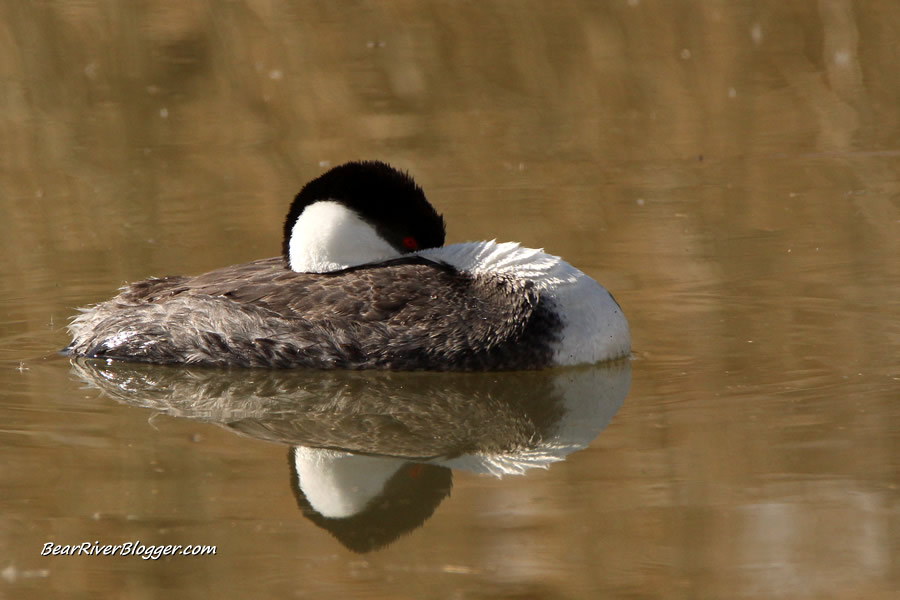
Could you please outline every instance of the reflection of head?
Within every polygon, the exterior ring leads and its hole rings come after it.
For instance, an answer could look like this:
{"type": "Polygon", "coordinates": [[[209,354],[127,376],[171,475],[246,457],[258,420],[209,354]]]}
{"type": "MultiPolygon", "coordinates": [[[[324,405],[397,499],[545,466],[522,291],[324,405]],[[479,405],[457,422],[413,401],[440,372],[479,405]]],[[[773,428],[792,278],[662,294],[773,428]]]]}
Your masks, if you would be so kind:
{"type": "Polygon", "coordinates": [[[325,517],[310,503],[303,490],[295,459],[298,448],[290,450],[288,457],[291,469],[291,485],[299,507],[306,518],[329,532],[348,549],[360,553],[369,552],[383,547],[420,526],[434,511],[441,501],[449,495],[452,485],[452,472],[449,468],[414,462],[404,462],[385,482],[380,492],[371,497],[359,511],[343,517],[325,517]]]}

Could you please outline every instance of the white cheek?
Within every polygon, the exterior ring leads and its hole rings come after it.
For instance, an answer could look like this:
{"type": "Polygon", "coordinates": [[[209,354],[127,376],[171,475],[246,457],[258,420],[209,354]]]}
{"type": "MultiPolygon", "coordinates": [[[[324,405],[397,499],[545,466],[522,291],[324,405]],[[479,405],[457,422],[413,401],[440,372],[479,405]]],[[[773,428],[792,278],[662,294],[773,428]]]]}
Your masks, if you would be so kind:
{"type": "Polygon", "coordinates": [[[351,516],[364,509],[371,500],[382,492],[386,483],[407,461],[403,459],[354,455],[344,452],[298,447],[294,449],[294,464],[300,487],[310,505],[323,516],[330,518],[343,518],[351,516]]]}
{"type": "Polygon", "coordinates": [[[327,272],[376,261],[399,257],[401,253],[379,236],[375,229],[359,217],[356,213],[339,202],[328,200],[313,203],[303,211],[292,228],[289,246],[289,260],[291,269],[298,272],[327,272]]]}

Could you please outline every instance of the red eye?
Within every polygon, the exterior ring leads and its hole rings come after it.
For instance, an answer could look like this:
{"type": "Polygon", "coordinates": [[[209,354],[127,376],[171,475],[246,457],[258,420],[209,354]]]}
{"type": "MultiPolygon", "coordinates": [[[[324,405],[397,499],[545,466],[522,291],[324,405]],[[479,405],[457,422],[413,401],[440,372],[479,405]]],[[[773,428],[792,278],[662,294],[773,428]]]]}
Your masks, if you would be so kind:
{"type": "Polygon", "coordinates": [[[418,248],[418,244],[416,240],[412,236],[407,236],[402,239],[402,243],[404,247],[410,250],[415,250],[418,248]]]}

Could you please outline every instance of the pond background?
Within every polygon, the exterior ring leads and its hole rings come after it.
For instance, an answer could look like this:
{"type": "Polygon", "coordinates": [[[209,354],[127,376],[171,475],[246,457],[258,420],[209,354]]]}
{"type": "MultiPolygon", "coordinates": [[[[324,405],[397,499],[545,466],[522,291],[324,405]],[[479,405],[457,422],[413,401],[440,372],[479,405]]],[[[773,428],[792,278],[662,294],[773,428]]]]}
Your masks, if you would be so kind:
{"type": "Polygon", "coordinates": [[[900,49],[900,4],[892,0],[764,2],[614,0],[609,2],[424,3],[414,2],[57,2],[0,4],[0,536],[0,597],[192,597],[539,598],[893,598],[900,587],[900,49]],[[421,528],[378,553],[355,555],[301,516],[290,491],[286,448],[118,403],[85,386],[55,352],[69,341],[64,326],[77,308],[110,297],[120,284],[153,275],[189,273],[278,254],[283,216],[298,187],[329,167],[361,157],[382,159],[411,172],[448,222],[448,243],[482,239],[513,240],[560,255],[611,289],[630,319],[634,352],[631,392],[612,422],[590,447],[547,469],[502,479],[455,472],[452,494],[421,528]],[[41,557],[42,544],[129,541],[216,544],[217,556],[147,561],[132,557],[41,557]]]}

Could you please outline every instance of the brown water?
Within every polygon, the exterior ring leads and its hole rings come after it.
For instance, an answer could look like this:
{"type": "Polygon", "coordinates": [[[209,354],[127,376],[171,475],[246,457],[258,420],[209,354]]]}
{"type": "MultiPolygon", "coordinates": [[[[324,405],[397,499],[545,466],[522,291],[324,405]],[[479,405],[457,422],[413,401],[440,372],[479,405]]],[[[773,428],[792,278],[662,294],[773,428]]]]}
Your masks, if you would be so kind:
{"type": "MultiPolygon", "coordinates": [[[[0,7],[0,433],[0,597],[158,597],[461,598],[895,598],[900,586],[900,53],[897,42],[900,2],[688,2],[623,0],[605,3],[268,3],[3,3],[0,7]],[[282,215],[298,187],[330,165],[357,158],[378,158],[410,170],[448,221],[450,242],[489,238],[517,241],[561,255],[612,289],[630,320],[634,344],[630,390],[620,409],[614,402],[551,467],[499,478],[462,467],[452,470],[452,491],[418,527],[375,551],[354,553],[299,508],[287,456],[296,440],[297,408],[240,404],[231,392],[269,390],[272,374],[226,375],[201,384],[189,373],[116,369],[85,372],[53,352],[68,342],[64,326],[77,307],[108,298],[121,283],[153,275],[191,273],[278,253],[282,215]],[[44,543],[128,542],[216,545],[215,557],[40,556],[44,543]],[[147,399],[163,384],[182,392],[147,399]],[[219,426],[240,411],[240,426],[219,426]]],[[[513,420],[541,430],[540,404],[519,407],[520,390],[552,390],[553,424],[576,413],[554,372],[519,378],[439,381],[433,398],[507,398],[513,420]]],[[[301,384],[339,389],[420,389],[416,375],[344,381],[338,373],[301,384]]]]}

